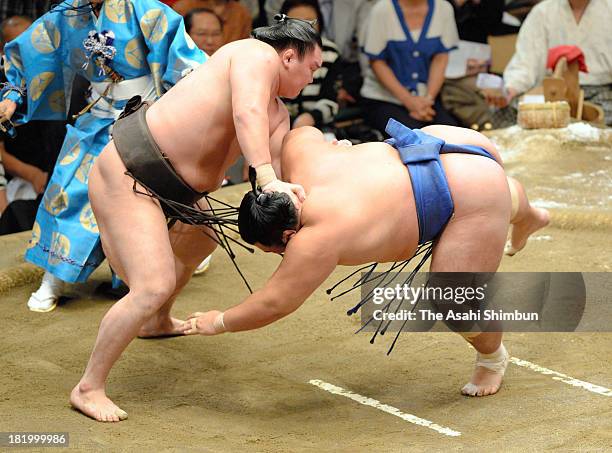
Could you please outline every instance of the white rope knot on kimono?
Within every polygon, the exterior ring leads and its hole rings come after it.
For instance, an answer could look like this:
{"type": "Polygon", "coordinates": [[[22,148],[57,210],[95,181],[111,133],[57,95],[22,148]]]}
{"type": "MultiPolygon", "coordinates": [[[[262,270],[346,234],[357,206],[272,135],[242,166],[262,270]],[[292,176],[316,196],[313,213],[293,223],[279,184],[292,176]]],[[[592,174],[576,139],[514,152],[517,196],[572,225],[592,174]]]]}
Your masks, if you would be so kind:
{"type": "Polygon", "coordinates": [[[89,52],[87,59],[82,68],[86,70],[92,58],[95,58],[100,68],[99,72],[100,77],[105,74],[105,68],[114,58],[116,54],[116,48],[112,45],[114,41],[114,32],[105,30],[99,33],[93,30],[89,32],[88,37],[84,40],[83,45],[86,51],[89,52]]]}

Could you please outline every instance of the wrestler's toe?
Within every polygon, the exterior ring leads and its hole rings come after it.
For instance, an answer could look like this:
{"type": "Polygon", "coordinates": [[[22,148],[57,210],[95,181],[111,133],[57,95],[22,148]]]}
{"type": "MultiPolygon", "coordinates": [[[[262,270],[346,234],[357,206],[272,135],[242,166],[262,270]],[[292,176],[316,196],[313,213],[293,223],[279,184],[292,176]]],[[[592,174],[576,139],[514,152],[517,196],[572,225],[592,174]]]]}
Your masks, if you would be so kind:
{"type": "Polygon", "coordinates": [[[472,383],[470,382],[465,385],[464,386],[461,391],[463,395],[470,396],[476,396],[476,395],[478,391],[478,387],[472,383]]]}
{"type": "Polygon", "coordinates": [[[479,397],[492,395],[498,392],[500,386],[494,385],[477,385],[469,382],[462,388],[461,393],[466,396],[479,397]]]}
{"type": "Polygon", "coordinates": [[[77,410],[90,417],[100,422],[118,422],[127,419],[127,413],[114,404],[101,390],[97,390],[81,391],[81,384],[77,384],[71,393],[70,400],[71,405],[77,410]]]}
{"type": "Polygon", "coordinates": [[[520,251],[520,250],[513,247],[511,242],[509,239],[506,244],[504,249],[504,253],[508,256],[513,256],[520,251]]]}

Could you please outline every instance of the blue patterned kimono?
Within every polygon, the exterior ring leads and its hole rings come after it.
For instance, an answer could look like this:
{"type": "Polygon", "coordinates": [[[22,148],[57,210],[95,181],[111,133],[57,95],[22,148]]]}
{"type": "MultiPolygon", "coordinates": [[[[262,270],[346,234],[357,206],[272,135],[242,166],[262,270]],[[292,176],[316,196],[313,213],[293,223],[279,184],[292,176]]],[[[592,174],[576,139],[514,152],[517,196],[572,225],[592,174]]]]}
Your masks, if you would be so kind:
{"type": "MultiPolygon", "coordinates": [[[[109,141],[111,127],[129,97],[139,94],[149,98],[159,97],[189,71],[205,61],[206,55],[200,51],[187,34],[181,17],[168,7],[155,0],[105,0],[98,18],[89,9],[71,10],[65,7],[86,5],[88,0],[70,0],[62,3],[40,18],[25,32],[6,46],[5,70],[9,84],[3,91],[3,97],[14,100],[19,105],[13,119],[18,124],[33,120],[65,120],[74,74],[79,73],[99,88],[101,83],[109,80],[109,74],[101,73],[101,66],[96,63],[97,55],[107,55],[107,66],[126,79],[117,86],[142,79],[148,84],[144,94],[142,84],[135,84],[140,90],[129,94],[130,86],[118,97],[112,95],[112,90],[88,112],[79,117],[74,126],[68,126],[67,135],[38,212],[25,259],[46,269],[62,280],[69,282],[84,282],[104,258],[97,225],[88,198],[87,188],[88,174],[97,156],[109,141]],[[83,44],[92,30],[94,36],[112,36],[111,46],[95,48],[83,44]]],[[[98,89],[91,97],[96,100],[104,90],[98,89]]]]}

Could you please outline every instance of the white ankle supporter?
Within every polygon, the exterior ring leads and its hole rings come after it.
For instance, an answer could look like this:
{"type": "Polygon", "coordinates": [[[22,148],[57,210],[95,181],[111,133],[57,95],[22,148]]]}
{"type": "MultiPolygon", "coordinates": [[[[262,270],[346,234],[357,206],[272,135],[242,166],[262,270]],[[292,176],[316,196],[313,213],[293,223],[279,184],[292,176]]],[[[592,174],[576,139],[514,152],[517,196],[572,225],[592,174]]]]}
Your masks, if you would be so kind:
{"type": "Polygon", "coordinates": [[[488,369],[500,374],[504,374],[509,360],[509,356],[503,344],[503,342],[498,349],[494,352],[489,354],[477,353],[476,366],[480,366],[488,369]]]}

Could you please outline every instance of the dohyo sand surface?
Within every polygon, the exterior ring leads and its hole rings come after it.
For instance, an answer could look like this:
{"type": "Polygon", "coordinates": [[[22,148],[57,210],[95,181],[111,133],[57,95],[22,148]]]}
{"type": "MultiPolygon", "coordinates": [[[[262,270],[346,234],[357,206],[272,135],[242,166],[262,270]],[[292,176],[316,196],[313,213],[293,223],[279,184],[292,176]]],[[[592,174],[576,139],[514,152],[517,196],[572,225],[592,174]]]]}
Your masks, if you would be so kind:
{"type": "MultiPolygon", "coordinates": [[[[29,235],[21,234],[0,239],[0,326],[0,431],[68,432],[72,451],[348,451],[540,451],[545,450],[604,451],[612,449],[612,333],[507,333],[504,341],[513,359],[499,394],[483,398],[466,398],[459,393],[473,370],[474,353],[458,335],[447,333],[412,333],[402,335],[393,353],[387,357],[389,337],[370,345],[370,334],[354,335],[360,319],[346,317],[346,310],[357,301],[357,295],[330,302],[324,290],[352,269],[341,268],[293,315],[259,331],[217,336],[134,341],[109,375],[108,395],[130,414],[126,422],[102,425],[69,408],[68,395],[83,371],[93,345],[101,318],[114,301],[93,290],[111,274],[104,265],[87,284],[81,285],[52,314],[29,313],[25,302],[37,286],[36,275],[21,259],[29,235]],[[353,399],[324,390],[334,389],[326,383],[353,393],[353,399]]],[[[612,272],[612,134],[582,124],[559,131],[522,131],[516,127],[489,134],[501,150],[508,172],[522,181],[533,203],[552,211],[552,225],[536,233],[521,254],[503,259],[500,270],[612,272]]],[[[226,308],[240,302],[248,293],[223,251],[216,251],[208,273],[194,278],[175,304],[175,315],[182,317],[194,311],[226,308]]],[[[238,260],[253,286],[259,287],[278,265],[280,257],[238,250],[238,260]]],[[[246,184],[219,191],[218,197],[238,205],[246,184]]]]}

